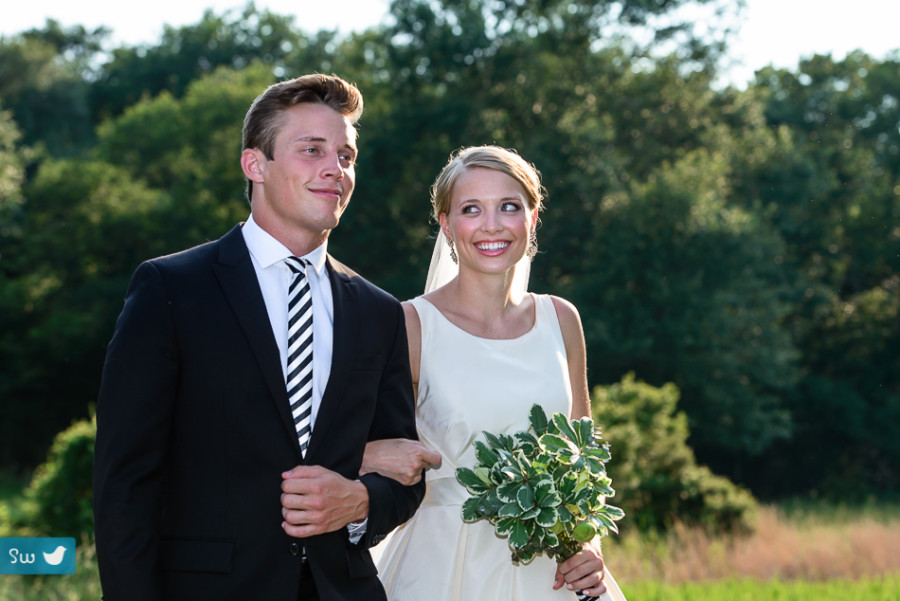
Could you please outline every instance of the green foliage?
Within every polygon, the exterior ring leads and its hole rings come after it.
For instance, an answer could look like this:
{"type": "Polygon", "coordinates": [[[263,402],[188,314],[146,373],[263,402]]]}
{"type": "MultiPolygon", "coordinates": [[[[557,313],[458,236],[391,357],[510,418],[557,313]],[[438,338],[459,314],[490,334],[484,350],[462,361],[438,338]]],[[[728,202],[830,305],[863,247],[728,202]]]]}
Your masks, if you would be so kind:
{"type": "Polygon", "coordinates": [[[17,525],[21,536],[48,536],[73,537],[77,540],[89,540],[93,535],[92,487],[93,460],[96,425],[95,420],[83,420],[74,423],[67,429],[58,434],[49,451],[46,462],[38,467],[24,495],[25,501],[22,522],[17,525]]]}
{"type": "Polygon", "coordinates": [[[635,380],[634,374],[627,374],[619,383],[594,388],[592,398],[592,411],[595,422],[603,428],[605,438],[615,451],[612,464],[620,496],[619,503],[627,509],[631,521],[641,530],[667,529],[677,522],[702,525],[714,532],[747,531],[752,529],[757,505],[750,493],[696,463],[694,455],[687,443],[688,435],[687,419],[683,412],[677,412],[679,393],[677,387],[670,382],[659,388],[635,380]]]}
{"type": "Polygon", "coordinates": [[[115,117],[144,97],[158,95],[165,91],[177,98],[181,98],[193,82],[210,74],[222,66],[238,70],[258,61],[282,68],[296,54],[314,53],[316,43],[308,41],[293,25],[293,18],[258,9],[250,1],[243,9],[226,11],[220,14],[207,9],[198,23],[177,27],[166,26],[159,44],[145,46],[116,48],[112,54],[112,59],[101,68],[93,88],[93,101],[98,115],[103,118],[115,117]]]}
{"type": "Polygon", "coordinates": [[[92,124],[89,99],[91,74],[90,63],[108,32],[101,27],[91,32],[80,26],[64,29],[55,21],[49,20],[43,30],[32,30],[8,39],[0,39],[0,97],[4,106],[11,110],[17,123],[22,130],[24,142],[29,145],[39,145],[53,156],[66,156],[82,151],[92,140],[92,124]]]}
{"type": "Polygon", "coordinates": [[[622,510],[604,502],[615,494],[604,468],[611,454],[590,419],[570,420],[562,413],[554,413],[549,421],[542,408],[535,403],[529,413],[530,430],[509,435],[484,432],[486,442],[475,441],[477,462],[473,468],[457,467],[456,477],[472,496],[462,504],[462,519],[468,523],[484,519],[493,524],[498,535],[507,538],[513,561],[527,563],[537,555],[544,554],[561,562],[580,551],[582,543],[618,530],[616,522],[625,516],[622,510]]]}
{"type": "MultiPolygon", "coordinates": [[[[0,110],[0,241],[5,240],[12,232],[22,200],[21,188],[24,178],[24,167],[17,144],[22,135],[12,118],[12,114],[8,111],[0,110]]],[[[4,249],[0,242],[0,260],[4,249]]]]}

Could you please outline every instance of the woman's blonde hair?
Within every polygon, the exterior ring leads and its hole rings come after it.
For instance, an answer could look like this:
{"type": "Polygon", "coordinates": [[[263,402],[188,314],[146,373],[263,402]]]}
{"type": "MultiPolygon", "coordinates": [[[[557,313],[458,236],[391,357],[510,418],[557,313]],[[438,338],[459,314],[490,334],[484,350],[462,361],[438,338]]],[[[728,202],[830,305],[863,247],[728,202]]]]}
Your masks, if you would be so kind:
{"type": "Polygon", "coordinates": [[[433,217],[437,222],[440,214],[449,212],[453,188],[460,175],[470,168],[483,168],[501,172],[515,179],[526,192],[526,201],[530,210],[541,209],[545,193],[541,180],[540,172],[530,163],[525,160],[514,150],[492,145],[462,147],[453,153],[431,187],[431,201],[433,208],[433,217]]]}

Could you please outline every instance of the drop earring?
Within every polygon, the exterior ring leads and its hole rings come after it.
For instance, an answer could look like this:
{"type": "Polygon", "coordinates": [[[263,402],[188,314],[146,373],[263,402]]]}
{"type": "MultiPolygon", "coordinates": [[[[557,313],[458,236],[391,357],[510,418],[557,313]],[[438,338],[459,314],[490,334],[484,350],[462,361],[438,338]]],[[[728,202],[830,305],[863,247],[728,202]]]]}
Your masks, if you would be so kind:
{"type": "Polygon", "coordinates": [[[533,260],[536,255],[538,251],[538,247],[535,230],[532,230],[529,235],[529,244],[526,250],[526,256],[530,259],[528,260],[533,260]]]}
{"type": "Polygon", "coordinates": [[[455,251],[453,241],[448,236],[444,236],[450,249],[450,256],[454,264],[458,264],[458,258],[455,251]]]}

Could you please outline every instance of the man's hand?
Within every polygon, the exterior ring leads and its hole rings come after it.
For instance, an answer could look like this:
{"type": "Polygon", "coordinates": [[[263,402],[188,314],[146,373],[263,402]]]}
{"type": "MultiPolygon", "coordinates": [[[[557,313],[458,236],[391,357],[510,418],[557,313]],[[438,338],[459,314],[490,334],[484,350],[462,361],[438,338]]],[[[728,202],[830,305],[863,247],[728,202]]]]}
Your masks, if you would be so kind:
{"type": "Polygon", "coordinates": [[[427,447],[419,441],[398,438],[394,439],[377,440],[367,443],[360,475],[376,472],[386,477],[391,478],[406,486],[412,486],[421,480],[425,469],[441,467],[442,459],[441,455],[427,447]]]}
{"type": "Polygon", "coordinates": [[[336,531],[353,522],[360,522],[368,517],[369,503],[368,489],[360,482],[351,480],[320,466],[298,466],[282,474],[282,513],[284,520],[282,526],[287,534],[301,538],[336,531]]]}

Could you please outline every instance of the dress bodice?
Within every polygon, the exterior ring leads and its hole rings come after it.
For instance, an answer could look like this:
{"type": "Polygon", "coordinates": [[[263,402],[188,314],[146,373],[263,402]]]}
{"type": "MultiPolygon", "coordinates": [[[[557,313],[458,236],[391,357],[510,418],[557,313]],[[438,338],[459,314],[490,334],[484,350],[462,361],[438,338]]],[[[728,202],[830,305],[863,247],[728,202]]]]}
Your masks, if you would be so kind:
{"type": "Polygon", "coordinates": [[[428,481],[450,478],[460,492],[459,502],[465,501],[465,490],[455,481],[455,468],[462,466],[471,467],[475,461],[473,442],[483,439],[482,430],[497,434],[509,434],[529,428],[528,413],[534,402],[542,405],[548,415],[556,411],[571,414],[572,398],[564,342],[552,298],[547,295],[534,295],[535,319],[533,327],[522,336],[512,339],[487,339],[470,334],[452,323],[430,302],[420,297],[411,301],[419,316],[421,327],[421,348],[417,404],[417,423],[420,439],[427,445],[441,453],[443,460],[441,468],[427,473],[428,481]]]}

